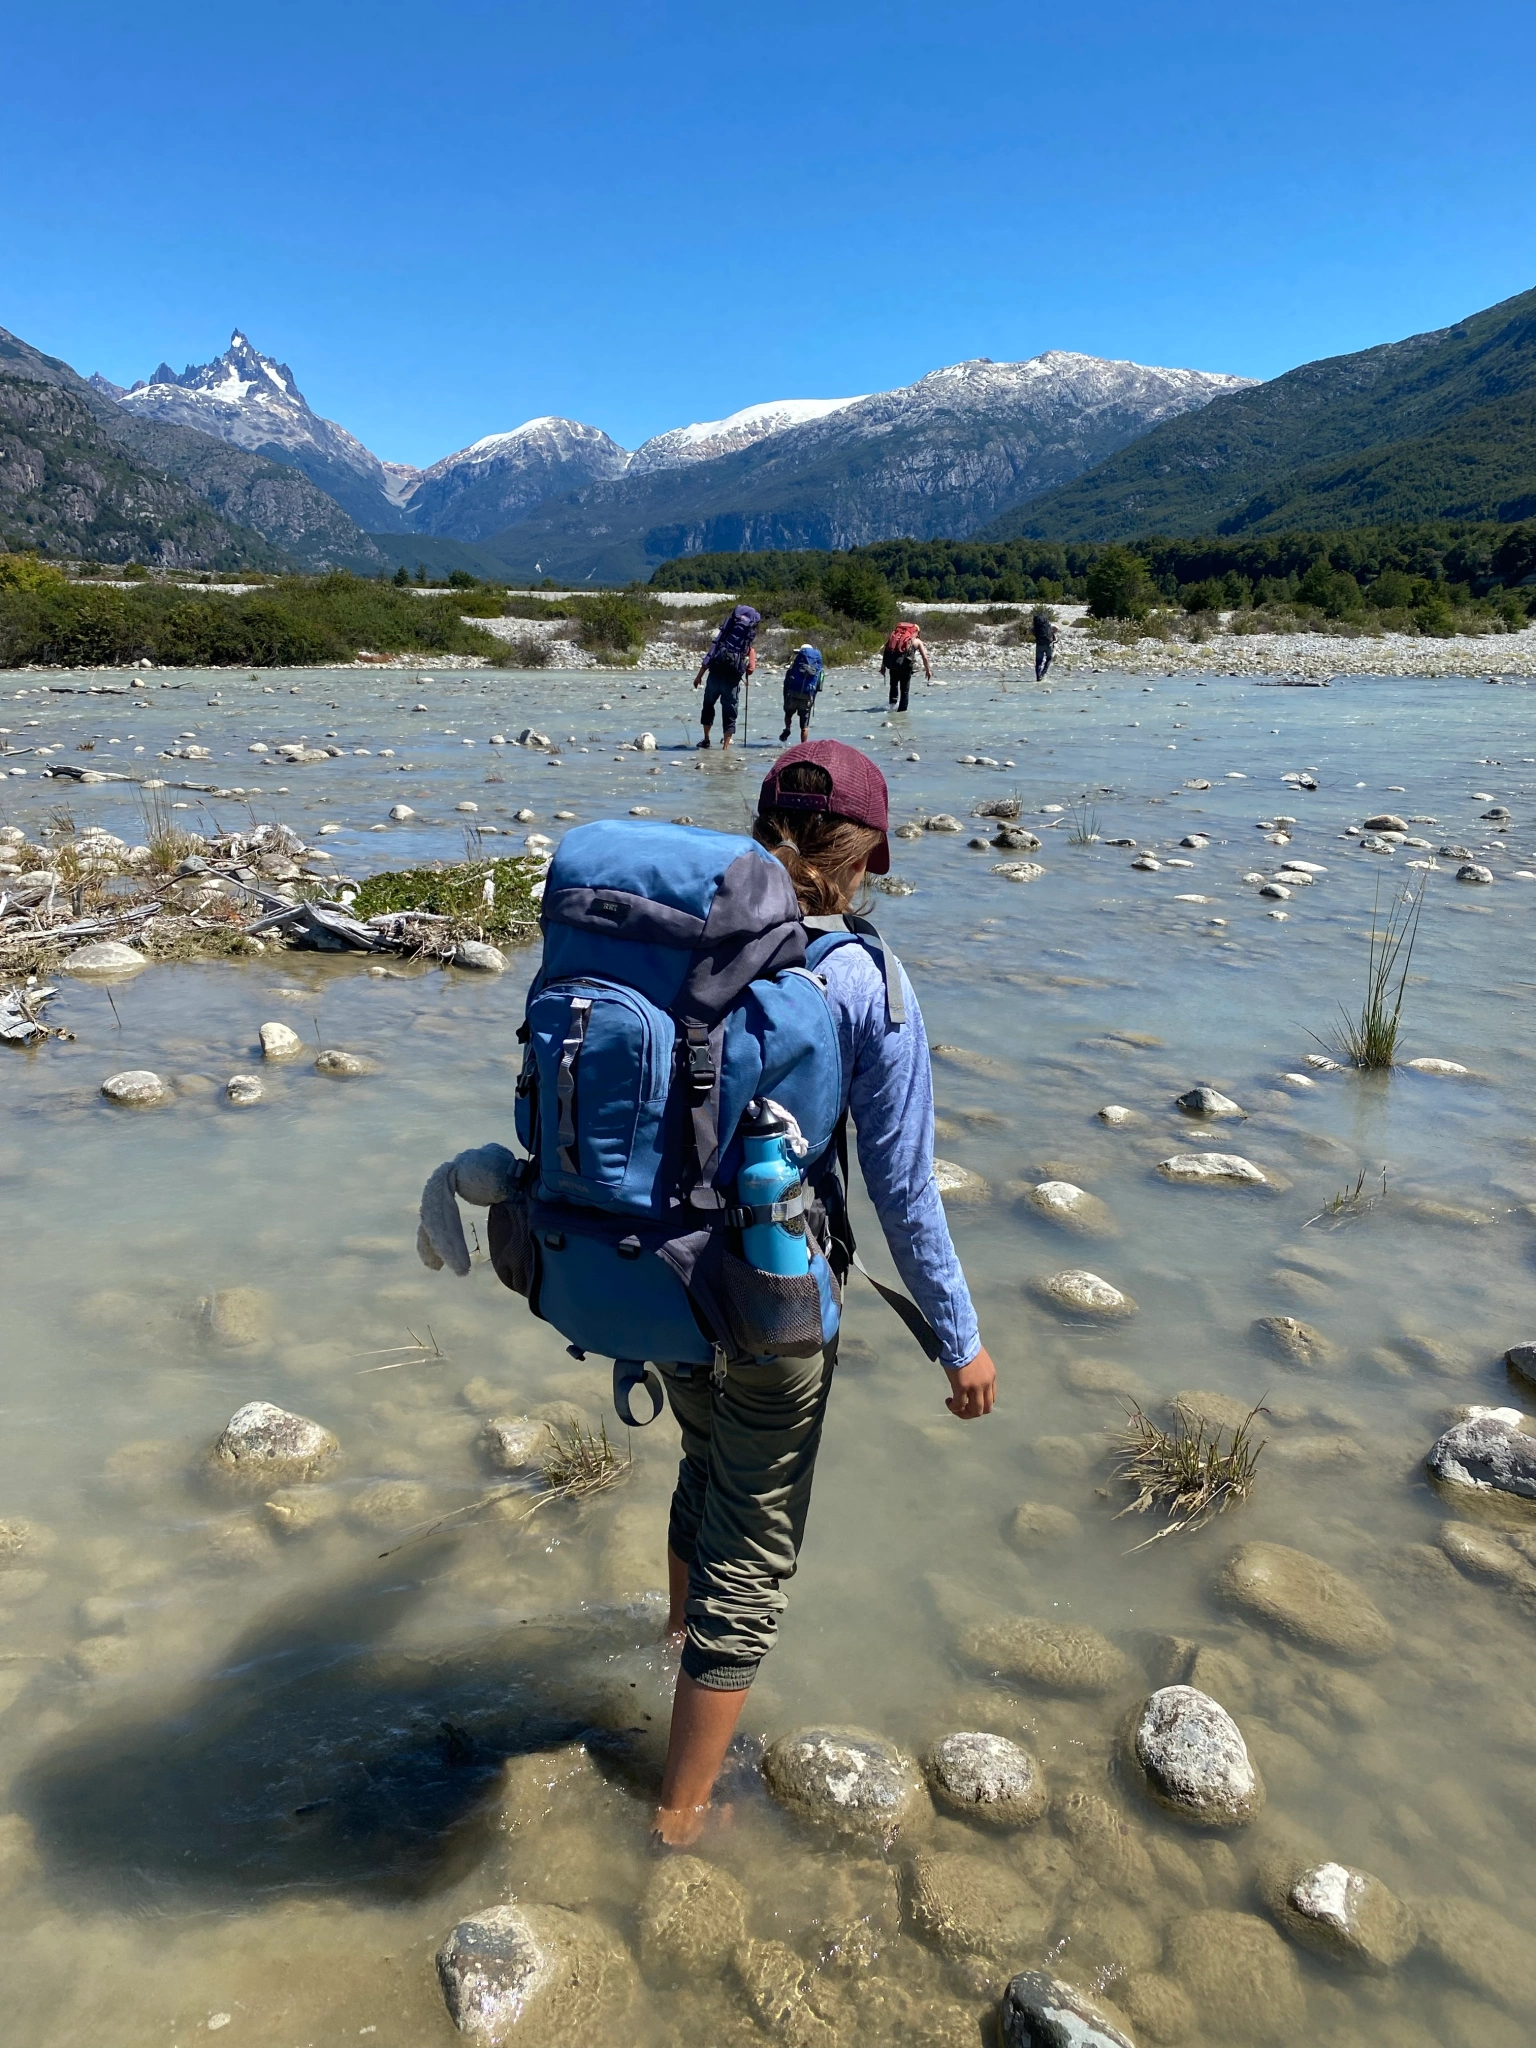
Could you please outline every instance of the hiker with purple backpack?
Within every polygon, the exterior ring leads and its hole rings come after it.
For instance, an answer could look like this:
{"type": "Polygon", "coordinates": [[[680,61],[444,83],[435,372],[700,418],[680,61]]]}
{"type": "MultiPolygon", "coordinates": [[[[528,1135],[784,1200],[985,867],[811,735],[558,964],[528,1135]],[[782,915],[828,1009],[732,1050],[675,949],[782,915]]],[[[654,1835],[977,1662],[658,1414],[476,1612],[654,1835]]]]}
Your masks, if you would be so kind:
{"type": "Polygon", "coordinates": [[[720,705],[723,749],[732,746],[738,722],[741,683],[755,672],[756,659],[754,643],[761,615],[749,605],[739,604],[719,627],[695,676],[692,687],[698,688],[707,681],[701,716],[703,734],[698,748],[709,748],[716,704],[720,705]]]}

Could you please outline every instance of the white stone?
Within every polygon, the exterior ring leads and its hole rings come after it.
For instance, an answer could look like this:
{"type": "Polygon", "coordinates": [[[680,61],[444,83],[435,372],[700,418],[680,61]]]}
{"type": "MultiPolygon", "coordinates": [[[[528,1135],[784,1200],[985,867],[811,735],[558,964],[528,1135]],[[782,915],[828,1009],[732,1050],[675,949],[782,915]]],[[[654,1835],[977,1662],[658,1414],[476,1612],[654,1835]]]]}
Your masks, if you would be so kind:
{"type": "Polygon", "coordinates": [[[1123,1126],[1137,1121],[1136,1112],[1122,1105],[1106,1105],[1097,1112],[1098,1120],[1111,1127],[1123,1126]]]}
{"type": "Polygon", "coordinates": [[[1166,1180],[1192,1184],[1238,1184],[1267,1185],[1267,1177],[1260,1168],[1239,1155],[1214,1152],[1174,1155],[1158,1163],[1157,1170],[1166,1180]]]}
{"type": "Polygon", "coordinates": [[[101,1093],[111,1101],[127,1106],[152,1106],[167,1099],[168,1090],[161,1077],[149,1070],[128,1070],[107,1078],[101,1085],[101,1093]]]}
{"type": "Polygon", "coordinates": [[[508,964],[506,957],[497,947],[484,942],[464,941],[456,947],[453,957],[453,964],[462,968],[494,973],[506,972],[508,964]]]}
{"type": "Polygon", "coordinates": [[[391,821],[401,822],[413,818],[416,814],[411,806],[401,803],[391,806],[388,815],[391,821]]]}
{"type": "Polygon", "coordinates": [[[1410,1060],[1405,1063],[1408,1068],[1421,1073],[1446,1077],[1466,1076],[1470,1070],[1462,1064],[1446,1059],[1431,1057],[1423,1057],[1410,1060]]]}
{"type": "Polygon", "coordinates": [[[304,1051],[304,1042],[292,1028],[279,1021],[270,1021],[261,1025],[259,1034],[263,1057],[275,1060],[290,1058],[304,1051]]]}
{"type": "Polygon", "coordinates": [[[263,1085],[259,1077],[253,1074],[238,1074],[231,1077],[226,1085],[226,1097],[235,1106],[250,1106],[260,1101],[264,1095],[263,1085]]]}
{"type": "Polygon", "coordinates": [[[91,943],[78,949],[61,964],[61,972],[82,977],[108,977],[136,973],[148,964],[144,955],[127,945],[115,940],[105,940],[91,943]]]}
{"type": "Polygon", "coordinates": [[[637,751],[648,752],[657,750],[657,741],[655,735],[650,732],[642,732],[633,743],[637,751]]]}
{"type": "Polygon", "coordinates": [[[1014,883],[1029,883],[1048,872],[1038,864],[1025,861],[996,864],[991,872],[1014,883]]]}

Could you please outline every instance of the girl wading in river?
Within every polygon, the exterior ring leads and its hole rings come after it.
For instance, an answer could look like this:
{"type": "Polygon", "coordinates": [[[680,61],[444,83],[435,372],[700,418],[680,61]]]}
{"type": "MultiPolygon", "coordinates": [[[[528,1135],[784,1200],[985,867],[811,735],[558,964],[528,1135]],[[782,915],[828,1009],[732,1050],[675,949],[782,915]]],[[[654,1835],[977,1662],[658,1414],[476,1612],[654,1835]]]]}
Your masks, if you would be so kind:
{"type": "Polygon", "coordinates": [[[682,1651],[656,1834],[670,1847],[697,1840],[748,1690],[775,1637],[800,1550],[837,1347],[843,1283],[856,1261],[846,1202],[847,1120],[854,1122],[860,1167],[895,1263],[916,1302],[874,1283],[949,1378],[948,1409],[965,1421],[991,1412],[995,1380],[933,1178],[930,1055],[906,972],[852,906],[867,876],[889,871],[887,784],[872,760],[836,740],[790,747],[764,779],[751,839],[649,821],[603,820],[567,832],[550,866],[542,899],[543,961],[526,998],[515,1122],[524,1158],[494,1143],[458,1155],[427,1182],[418,1245],[426,1264],[471,1271],[455,1196],[490,1205],[486,1238],[497,1275],[567,1339],[574,1355],[612,1358],[615,1407],[626,1425],[641,1426],[668,1404],[680,1426],[683,1454],[668,1529],[669,1632],[682,1651]]]}
{"type": "MultiPolygon", "coordinates": [[[[683,1454],[668,1536],[669,1631],[684,1644],[656,1832],[670,1846],[687,1846],[702,1832],[716,1779],[756,1670],[772,1645],[786,1601],[780,1585],[797,1567],[837,1348],[835,1339],[818,1358],[732,1366],[721,1390],[667,1376],[668,1399],[683,1433],[683,1454]]],[[[877,942],[837,945],[820,964],[839,1044],[841,1111],[853,1117],[860,1168],[897,1268],[937,1336],[951,1414],[966,1421],[992,1412],[996,1370],[985,1348],[933,1175],[933,1108],[928,1044],[917,1002],[903,967],[877,942]]],[[[870,874],[889,871],[887,786],[871,759],[838,741],[818,741],[787,749],[763,783],[752,834],[786,867],[807,923],[841,926],[870,874]]]]}

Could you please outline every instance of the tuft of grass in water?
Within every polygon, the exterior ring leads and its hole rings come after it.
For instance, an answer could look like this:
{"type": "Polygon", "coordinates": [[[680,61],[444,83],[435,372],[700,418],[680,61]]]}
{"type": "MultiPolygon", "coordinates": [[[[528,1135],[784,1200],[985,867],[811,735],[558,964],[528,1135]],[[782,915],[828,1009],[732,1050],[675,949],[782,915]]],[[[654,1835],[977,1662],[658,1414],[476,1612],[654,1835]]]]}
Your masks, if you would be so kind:
{"type": "Polygon", "coordinates": [[[203,842],[174,821],[165,791],[140,790],[140,802],[144,825],[145,842],[150,851],[149,872],[162,876],[172,873],[182,860],[203,850],[203,842]]]}
{"type": "Polygon", "coordinates": [[[1096,843],[1100,837],[1099,826],[1099,817],[1096,806],[1085,799],[1069,808],[1071,823],[1068,834],[1069,844],[1085,846],[1096,843]]]}
{"type": "Polygon", "coordinates": [[[628,1473],[630,1456],[621,1461],[606,1436],[606,1424],[601,1422],[595,1434],[577,1424],[562,1432],[556,1425],[549,1425],[551,1449],[543,1467],[543,1475],[548,1492],[543,1498],[577,1499],[607,1489],[628,1473]]]}
{"type": "Polygon", "coordinates": [[[1427,872],[1417,891],[1407,882],[1393,899],[1383,922],[1380,913],[1380,879],[1378,875],[1369,943],[1366,989],[1358,1018],[1340,1007],[1341,1025],[1334,1049],[1359,1070],[1390,1070],[1395,1063],[1406,983],[1428,885],[1427,872]]]}
{"type": "Polygon", "coordinates": [[[1233,1431],[1224,1449],[1221,1429],[1208,1429],[1205,1420],[1176,1414],[1174,1429],[1165,1430],[1151,1422],[1137,1405],[1129,1411],[1117,1462],[1117,1476],[1136,1489],[1136,1497],[1115,1517],[1156,1510],[1167,1517],[1166,1523],[1134,1551],[1174,1534],[1197,1528],[1248,1496],[1264,1441],[1253,1442],[1254,1419],[1264,1411],[1261,1401],[1233,1431]]]}
{"type": "Polygon", "coordinates": [[[1366,1170],[1362,1167],[1352,1188],[1348,1186],[1337,1191],[1317,1214],[1309,1218],[1303,1228],[1323,1220],[1340,1224],[1367,1213],[1386,1198],[1388,1190],[1388,1169],[1382,1166],[1380,1193],[1364,1194],[1366,1170]]]}

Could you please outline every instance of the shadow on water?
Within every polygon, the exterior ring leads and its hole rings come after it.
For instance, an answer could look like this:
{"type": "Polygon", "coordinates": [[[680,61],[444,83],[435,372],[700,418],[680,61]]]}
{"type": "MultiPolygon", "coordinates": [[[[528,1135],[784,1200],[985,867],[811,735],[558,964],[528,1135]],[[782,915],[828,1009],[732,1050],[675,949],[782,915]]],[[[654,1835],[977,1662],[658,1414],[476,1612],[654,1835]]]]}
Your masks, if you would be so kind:
{"type": "Polygon", "coordinates": [[[585,1736],[599,1764],[615,1776],[644,1775],[656,1732],[655,1693],[662,1675],[654,1621],[625,1610],[515,1623],[464,1646],[400,1648],[388,1641],[437,1589],[427,1580],[402,1581],[395,1567],[392,1575],[355,1578],[263,1616],[235,1642],[216,1671],[150,1705],[79,1728],[36,1757],[16,1787],[16,1804],[32,1821],[48,1873],[61,1888],[93,1895],[118,1908],[171,1906],[175,1894],[195,1891],[201,1903],[239,1903],[282,1890],[405,1900],[430,1896],[464,1877],[488,1851],[502,1763],[585,1736]]]}

